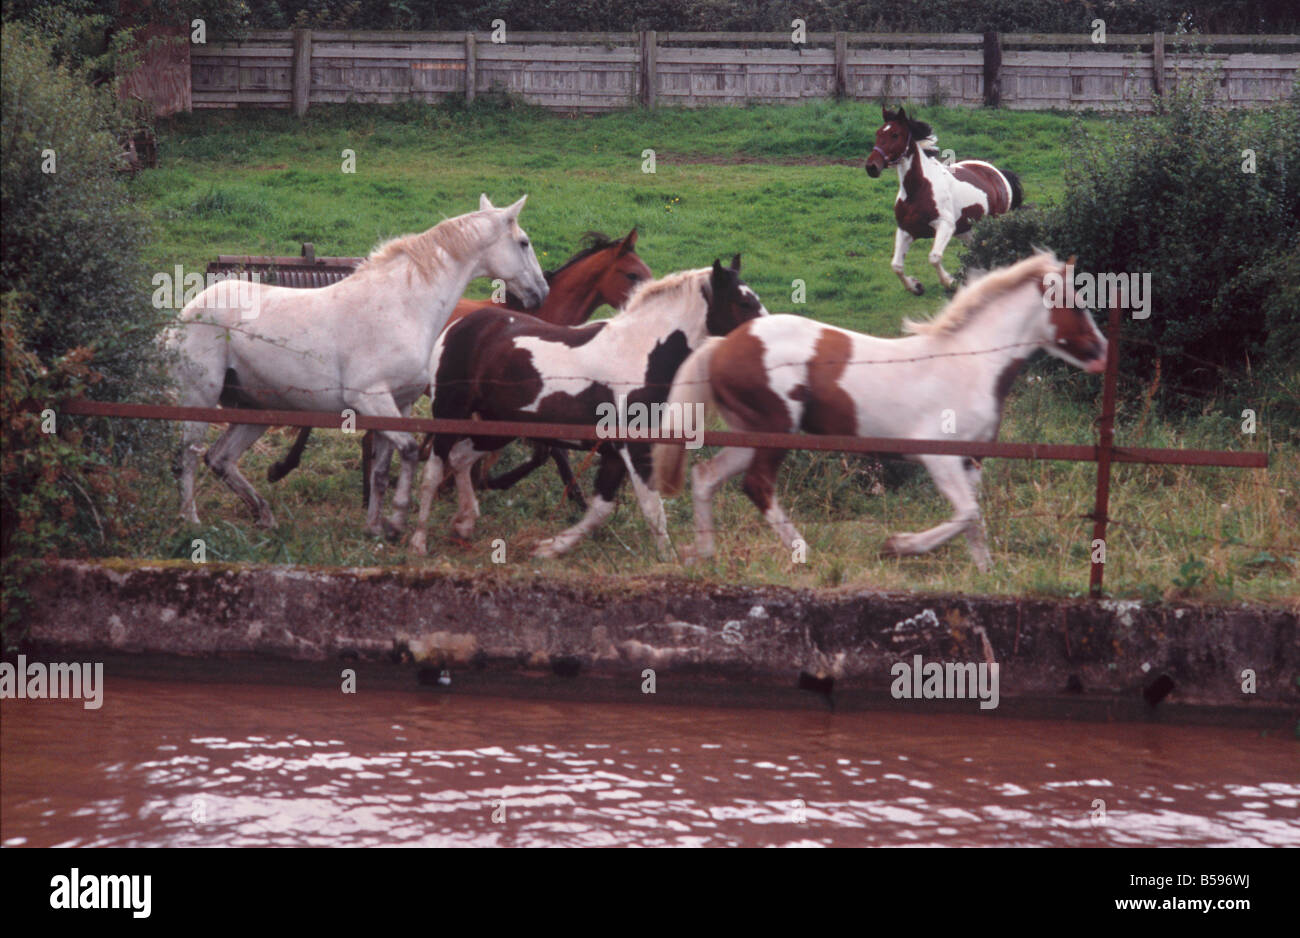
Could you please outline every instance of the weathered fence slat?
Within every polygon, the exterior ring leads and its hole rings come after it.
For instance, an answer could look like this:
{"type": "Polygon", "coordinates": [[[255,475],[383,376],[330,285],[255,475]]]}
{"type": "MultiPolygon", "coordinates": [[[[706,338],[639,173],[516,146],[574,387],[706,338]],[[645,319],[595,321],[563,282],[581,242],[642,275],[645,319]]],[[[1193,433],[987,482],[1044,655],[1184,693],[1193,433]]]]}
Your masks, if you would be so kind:
{"type": "Polygon", "coordinates": [[[796,101],[811,97],[926,101],[938,94],[946,103],[1021,108],[1150,106],[1183,71],[1224,68],[1223,100],[1235,106],[1269,104],[1286,96],[1300,69],[1300,52],[1187,52],[1166,56],[1167,44],[1279,49],[1300,46],[1298,36],[1168,36],[1163,34],[1109,35],[1105,44],[1094,44],[1089,34],[904,34],[813,32],[796,44],[789,33],[658,32],[596,33],[508,32],[501,43],[485,32],[421,33],[298,30],[254,32],[238,43],[194,48],[189,69],[197,107],[290,106],[300,115],[311,102],[430,100],[461,93],[472,101],[480,88],[502,88],[538,105],[565,110],[610,110],[636,103],[650,108],[663,99],[678,104],[743,104],[755,101],[796,101]],[[282,87],[291,93],[286,101],[257,96],[282,87]]]}

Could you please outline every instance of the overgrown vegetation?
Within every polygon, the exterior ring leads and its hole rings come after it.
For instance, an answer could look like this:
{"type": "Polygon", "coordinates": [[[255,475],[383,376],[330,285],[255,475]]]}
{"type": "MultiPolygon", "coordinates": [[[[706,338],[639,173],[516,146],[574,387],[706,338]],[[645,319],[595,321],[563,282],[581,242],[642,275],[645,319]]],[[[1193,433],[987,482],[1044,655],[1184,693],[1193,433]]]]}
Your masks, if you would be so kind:
{"type": "Polygon", "coordinates": [[[3,33],[0,134],[0,295],[3,299],[4,379],[0,404],[4,417],[3,494],[0,511],[3,518],[4,616],[6,631],[21,614],[22,580],[34,558],[109,547],[115,520],[127,516],[120,503],[131,473],[111,463],[143,459],[156,452],[164,428],[84,422],[78,427],[58,411],[64,399],[84,393],[121,400],[135,394],[155,400],[163,387],[156,348],[158,319],[149,302],[140,246],[148,237],[147,219],[134,207],[117,171],[124,120],[110,86],[95,87],[86,71],[56,63],[51,45],[27,27],[6,25],[3,33]]]}

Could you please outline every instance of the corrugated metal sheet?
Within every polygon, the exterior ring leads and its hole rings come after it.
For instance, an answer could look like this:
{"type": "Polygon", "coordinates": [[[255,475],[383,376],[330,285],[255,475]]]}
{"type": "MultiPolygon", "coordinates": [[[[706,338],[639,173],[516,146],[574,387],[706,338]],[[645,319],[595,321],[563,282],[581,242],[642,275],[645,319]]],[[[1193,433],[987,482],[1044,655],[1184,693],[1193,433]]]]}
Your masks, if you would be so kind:
{"type": "Polygon", "coordinates": [[[246,281],[250,274],[256,273],[260,281],[293,288],[317,288],[332,284],[349,276],[364,259],[356,257],[316,257],[312,243],[303,243],[301,257],[253,255],[219,255],[217,260],[209,263],[207,269],[208,274],[224,274],[246,281]]]}

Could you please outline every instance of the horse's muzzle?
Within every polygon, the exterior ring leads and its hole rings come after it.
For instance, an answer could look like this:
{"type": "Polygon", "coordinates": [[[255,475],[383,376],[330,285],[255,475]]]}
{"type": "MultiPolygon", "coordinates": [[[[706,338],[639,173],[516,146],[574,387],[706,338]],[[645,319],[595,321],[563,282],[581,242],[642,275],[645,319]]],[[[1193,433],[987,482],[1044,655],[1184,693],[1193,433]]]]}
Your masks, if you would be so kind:
{"type": "Polygon", "coordinates": [[[878,178],[881,174],[881,168],[868,159],[864,167],[869,176],[873,178],[878,178]]]}

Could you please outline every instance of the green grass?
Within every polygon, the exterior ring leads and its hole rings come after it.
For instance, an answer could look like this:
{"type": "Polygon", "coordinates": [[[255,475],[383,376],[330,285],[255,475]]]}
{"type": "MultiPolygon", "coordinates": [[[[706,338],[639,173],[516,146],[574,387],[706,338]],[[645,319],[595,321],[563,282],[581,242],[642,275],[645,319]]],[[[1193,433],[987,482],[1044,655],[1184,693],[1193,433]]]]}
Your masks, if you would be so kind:
{"type": "MultiPolygon", "coordinates": [[[[658,275],[742,253],[744,276],[773,312],[791,312],[882,335],[897,335],[901,317],[932,314],[945,300],[921,244],[908,257],[908,271],[927,285],[923,298],[905,293],[890,267],[896,175],[871,180],[860,168],[879,123],[879,107],[821,102],[800,106],[632,112],[573,118],[517,107],[343,107],[313,112],[303,122],[272,112],[208,113],[182,118],[161,134],[162,165],[131,184],[159,226],[147,260],[158,270],[200,269],[218,253],[297,254],[300,241],[313,241],[319,255],[363,255],[380,239],[417,230],[475,208],[481,191],[499,204],[530,195],[522,220],[545,268],[560,264],[589,228],[617,234],[639,227],[638,252],[658,275]],[[807,304],[790,302],[795,278],[807,283],[807,304]],[[356,174],[340,172],[345,148],[355,152],[356,174]],[[645,149],[656,151],[656,173],[641,172],[645,149]]],[[[145,467],[131,552],[150,557],[189,557],[192,538],[204,537],[210,559],[322,564],[447,563],[459,570],[489,565],[493,539],[505,540],[509,562],[563,576],[676,572],[730,581],[1025,593],[1074,593],[1086,588],[1093,464],[989,461],[982,498],[997,566],[979,575],[960,539],[925,557],[887,561],[876,554],[888,532],[929,528],[950,511],[924,473],[907,466],[880,471],[865,459],[795,453],[781,475],[782,501],[810,544],[807,564],[793,564],[734,483],[719,500],[720,559],[694,568],[656,562],[630,492],[608,527],[564,559],[542,563],[526,559],[531,544],[574,520],[548,467],[507,493],[482,493],[483,518],[470,546],[444,540],[453,508],[444,501],[435,510],[431,560],[420,561],[361,532],[357,438],[318,431],[299,471],[274,487],[264,481],[265,468],[289,443],[280,433],[265,436],[244,460],[245,472],[271,500],[281,526],[271,533],[252,528],[240,502],[204,469],[199,480],[200,529],[174,521],[176,491],[159,467],[145,467]]],[[[1258,471],[1121,466],[1116,472],[1106,583],[1116,595],[1296,596],[1300,460],[1276,446],[1272,470],[1258,471]]],[[[921,113],[938,131],[940,147],[1016,170],[1031,204],[1060,198],[1062,158],[1071,121],[1100,123],[1104,118],[927,107],[921,113]]],[[[1009,403],[1001,439],[1092,443],[1100,380],[1041,360],[1019,384],[1009,403]]],[[[1121,411],[1117,439],[1127,444],[1243,448],[1236,426],[1208,401],[1178,419],[1121,411]]],[[[669,504],[675,542],[690,540],[689,500],[669,504]]],[[[954,242],[944,266],[960,269],[962,249],[954,242]]],[[[468,295],[487,296],[487,284],[475,283],[468,295]]]]}

